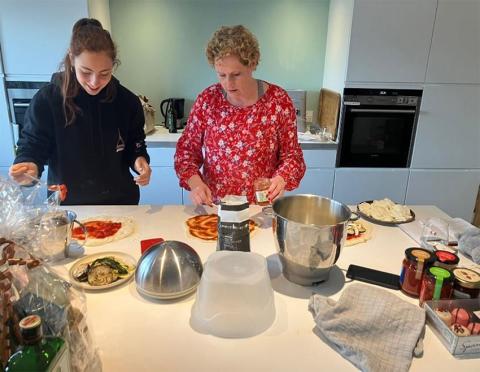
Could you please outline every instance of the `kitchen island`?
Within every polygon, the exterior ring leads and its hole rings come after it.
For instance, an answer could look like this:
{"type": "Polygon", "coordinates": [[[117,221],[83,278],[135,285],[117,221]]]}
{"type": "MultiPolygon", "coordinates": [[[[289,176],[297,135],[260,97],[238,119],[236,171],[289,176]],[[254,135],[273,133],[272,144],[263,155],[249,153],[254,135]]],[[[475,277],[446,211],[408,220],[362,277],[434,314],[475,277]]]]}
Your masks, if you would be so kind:
{"type": "MultiPolygon", "coordinates": [[[[405,249],[418,244],[399,228],[374,225],[372,239],[366,243],[344,248],[336,265],[332,270],[328,281],[315,287],[302,287],[287,281],[281,273],[280,262],[276,253],[270,218],[262,214],[260,207],[252,206],[250,211],[252,217],[261,227],[251,236],[251,250],[266,257],[275,298],[276,318],[272,326],[263,333],[254,337],[241,339],[225,339],[195,332],[189,324],[191,308],[195,299],[195,294],[182,299],[168,301],[154,300],[143,297],[137,292],[134,280],[106,291],[86,292],[89,325],[102,360],[104,371],[268,371],[356,370],[354,366],[337,353],[313,332],[315,325],[313,318],[308,309],[309,296],[314,293],[338,298],[349,280],[345,278],[345,271],[351,263],[399,274],[405,249]]],[[[184,227],[185,219],[202,211],[191,206],[94,206],[70,207],[78,213],[80,219],[98,215],[113,215],[130,216],[137,221],[137,232],[123,240],[97,247],[87,247],[85,254],[91,254],[107,251],[120,251],[140,259],[140,239],[161,237],[167,240],[180,240],[192,246],[200,256],[203,263],[216,248],[216,243],[201,241],[188,236],[184,227]]],[[[424,344],[424,357],[413,360],[411,371],[479,371],[479,359],[460,360],[453,357],[427,326],[424,344]]],[[[436,207],[413,206],[418,220],[430,216],[447,217],[436,207]]],[[[56,267],[65,271],[73,264],[74,259],[69,259],[56,267]]],[[[400,292],[391,290],[404,300],[416,304],[418,300],[407,297],[400,292]]],[[[460,264],[472,266],[472,262],[462,256],[460,264]]],[[[209,207],[206,212],[214,212],[209,207]]]]}

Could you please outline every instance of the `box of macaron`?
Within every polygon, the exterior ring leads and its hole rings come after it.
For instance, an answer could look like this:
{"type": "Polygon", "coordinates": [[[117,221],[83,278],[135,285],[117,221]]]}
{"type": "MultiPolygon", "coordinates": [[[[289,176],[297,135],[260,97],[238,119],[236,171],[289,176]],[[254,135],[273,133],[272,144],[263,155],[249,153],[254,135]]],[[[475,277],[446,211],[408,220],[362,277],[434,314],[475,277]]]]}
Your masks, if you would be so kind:
{"type": "Polygon", "coordinates": [[[455,357],[462,358],[476,358],[480,357],[480,298],[474,299],[464,299],[434,300],[426,301],[424,305],[426,312],[428,323],[446,347],[455,357]]]}

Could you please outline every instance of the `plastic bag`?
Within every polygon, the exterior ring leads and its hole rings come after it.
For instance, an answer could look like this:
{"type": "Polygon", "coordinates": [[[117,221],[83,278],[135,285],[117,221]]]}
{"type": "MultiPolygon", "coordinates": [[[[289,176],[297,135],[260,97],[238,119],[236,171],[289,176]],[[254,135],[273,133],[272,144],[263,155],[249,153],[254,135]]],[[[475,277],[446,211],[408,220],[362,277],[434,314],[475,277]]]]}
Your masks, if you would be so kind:
{"type": "Polygon", "coordinates": [[[0,202],[2,206],[0,210],[0,236],[13,241],[20,245],[37,258],[47,259],[49,252],[45,252],[42,248],[41,240],[46,234],[45,227],[49,223],[45,220],[59,212],[64,213],[59,208],[61,198],[60,195],[60,190],[53,192],[47,199],[41,192],[46,189],[43,184],[36,179],[32,177],[34,182],[27,186],[19,185],[13,181],[0,176],[0,202]]]}
{"type": "Polygon", "coordinates": [[[0,300],[1,316],[6,327],[2,329],[0,340],[0,348],[2,365],[4,368],[9,356],[20,343],[21,339],[18,327],[18,321],[28,315],[36,314],[42,318],[43,332],[45,336],[55,336],[63,338],[68,342],[70,353],[71,371],[101,371],[101,363],[97,350],[93,345],[87,323],[85,297],[83,293],[75,289],[49,268],[13,242],[0,238],[0,245],[2,254],[0,262],[0,287],[2,291],[0,300]]]}

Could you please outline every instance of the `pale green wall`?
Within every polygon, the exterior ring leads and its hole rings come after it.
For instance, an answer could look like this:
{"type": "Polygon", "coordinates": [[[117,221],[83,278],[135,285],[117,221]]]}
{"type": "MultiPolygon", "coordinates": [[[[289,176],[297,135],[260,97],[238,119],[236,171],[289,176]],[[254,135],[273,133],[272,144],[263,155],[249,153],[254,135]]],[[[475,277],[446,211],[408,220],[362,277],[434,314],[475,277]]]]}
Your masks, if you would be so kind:
{"type": "MultiPolygon", "coordinates": [[[[288,89],[303,89],[308,91],[307,108],[316,111],[319,91],[322,86],[325,55],[329,0],[142,0],[110,0],[110,12],[113,37],[118,45],[120,59],[122,63],[115,75],[132,91],[148,96],[157,109],[162,99],[169,97],[185,97],[187,101],[186,110],[190,107],[197,94],[216,81],[216,76],[206,60],[204,49],[213,32],[221,25],[243,24],[257,36],[260,44],[261,60],[255,76],[288,89]]],[[[156,122],[160,124],[161,114],[157,112],[156,122]]]]}

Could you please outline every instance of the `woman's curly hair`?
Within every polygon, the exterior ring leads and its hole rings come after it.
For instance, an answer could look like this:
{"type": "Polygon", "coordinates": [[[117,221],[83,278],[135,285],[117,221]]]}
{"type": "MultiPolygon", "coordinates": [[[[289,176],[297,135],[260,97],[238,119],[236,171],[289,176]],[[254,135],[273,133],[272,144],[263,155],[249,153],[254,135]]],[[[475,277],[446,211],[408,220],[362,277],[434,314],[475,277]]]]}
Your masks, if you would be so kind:
{"type": "Polygon", "coordinates": [[[212,67],[217,59],[232,55],[237,56],[242,64],[246,66],[255,68],[259,64],[260,54],[258,40],[247,28],[242,25],[237,25],[235,26],[222,26],[214,33],[207,46],[206,51],[206,55],[209,63],[212,67]]]}

